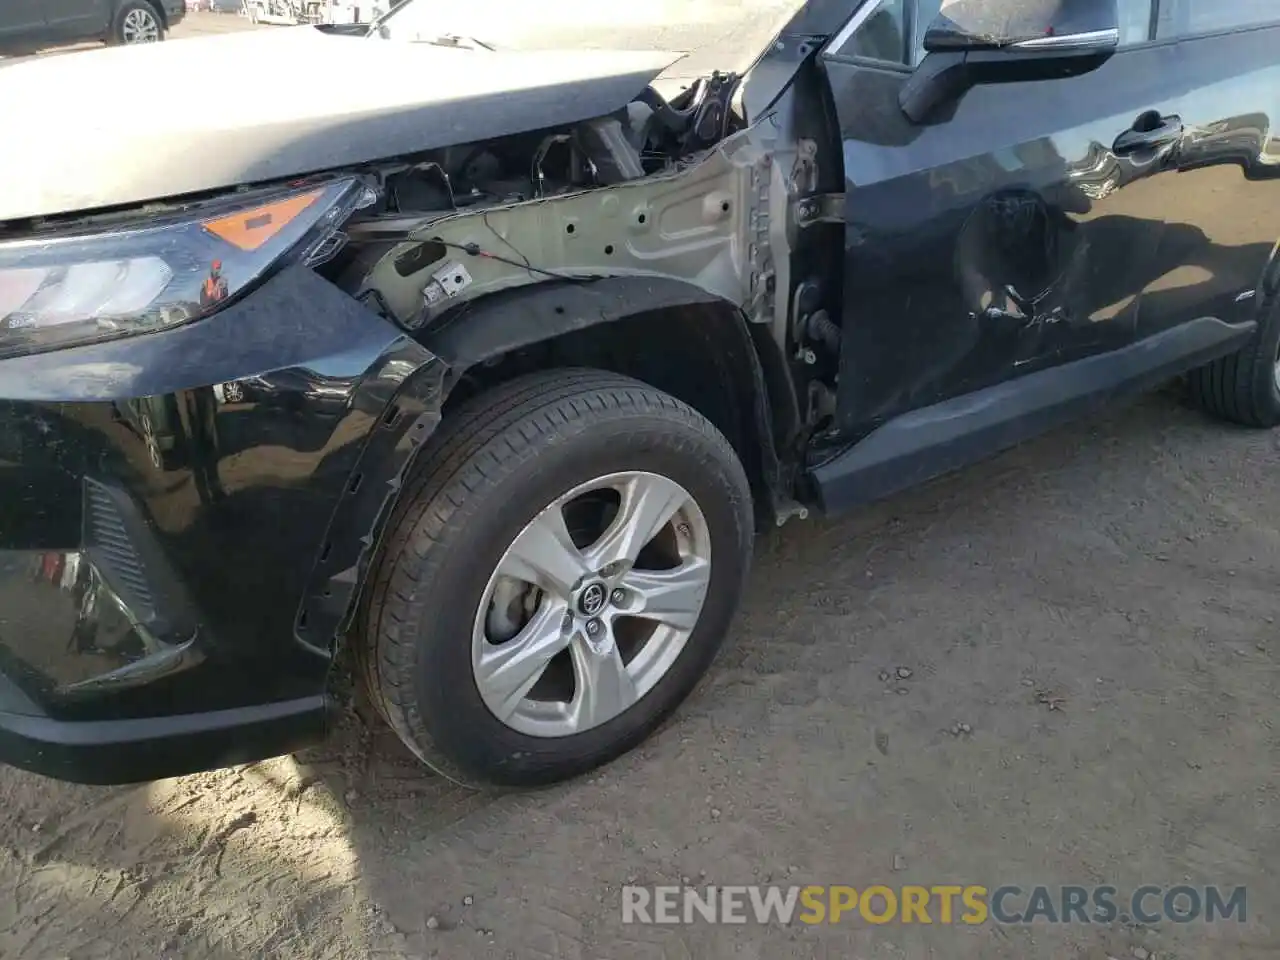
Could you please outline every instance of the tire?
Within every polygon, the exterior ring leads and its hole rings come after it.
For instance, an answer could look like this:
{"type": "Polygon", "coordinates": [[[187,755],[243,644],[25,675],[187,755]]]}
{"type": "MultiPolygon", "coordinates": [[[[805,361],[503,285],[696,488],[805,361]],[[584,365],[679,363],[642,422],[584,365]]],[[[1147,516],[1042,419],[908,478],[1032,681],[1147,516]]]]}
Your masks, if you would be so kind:
{"type": "MultiPolygon", "coordinates": [[[[754,536],[751,497],[744,471],[728,441],[703,416],[673,398],[633,379],[589,369],[563,369],[522,377],[471,399],[447,417],[412,469],[365,592],[354,659],[375,705],[411,750],[438,773],[465,785],[535,786],[567,779],[606,763],[639,744],[687,697],[710,666],[723,640],[744,588],[754,536]],[[631,491],[637,504],[684,504],[644,551],[674,551],[670,576],[706,577],[687,605],[667,625],[659,594],[646,591],[664,580],[643,553],[602,569],[615,579],[581,579],[571,588],[533,589],[535,578],[499,577],[508,569],[534,570],[510,559],[552,517],[599,516],[600,529],[628,530],[622,521],[608,527],[609,502],[617,495],[616,516],[644,518],[645,510],[624,510],[621,491],[631,491]],[[491,684],[480,682],[480,651],[512,650],[490,636],[499,588],[523,590],[521,603],[505,605],[530,618],[515,636],[523,641],[548,624],[545,635],[569,646],[547,665],[532,688],[501,701],[518,704],[509,718],[499,719],[491,684]],[[583,684],[581,671],[622,661],[632,688],[615,699],[582,691],[612,689],[610,683],[583,684]],[[571,674],[573,695],[563,685],[548,709],[536,696],[541,683],[567,682],[571,674]],[[562,510],[548,509],[582,484],[590,488],[562,510]],[[625,658],[624,640],[633,627],[646,636],[625,658]],[[652,603],[655,609],[630,617],[623,611],[652,603]],[[601,634],[594,642],[587,636],[593,618],[601,634]],[[609,704],[631,705],[611,716],[609,704]],[[602,596],[608,608],[592,615],[602,596]],[[701,567],[700,543],[709,560],[701,567]]],[[[594,561],[621,554],[601,546],[616,542],[583,525],[579,555],[594,561]]]]}
{"type": "Polygon", "coordinates": [[[108,40],[109,45],[118,46],[162,41],[165,37],[164,21],[157,8],[144,0],[127,0],[121,5],[113,22],[108,40]]]}
{"type": "Polygon", "coordinates": [[[1252,339],[1238,351],[1191,371],[1187,377],[1191,397],[1205,411],[1224,421],[1255,428],[1273,428],[1280,424],[1280,296],[1271,295],[1261,310],[1261,321],[1252,339]]]}

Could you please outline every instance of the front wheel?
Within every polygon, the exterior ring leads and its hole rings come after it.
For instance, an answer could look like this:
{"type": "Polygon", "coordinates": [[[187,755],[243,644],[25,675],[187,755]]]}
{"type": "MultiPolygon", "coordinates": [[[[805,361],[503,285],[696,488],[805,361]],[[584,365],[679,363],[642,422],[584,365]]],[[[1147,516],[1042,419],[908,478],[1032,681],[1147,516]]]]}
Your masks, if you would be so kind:
{"type": "Polygon", "coordinates": [[[358,661],[376,705],[410,748],[434,769],[459,782],[534,786],[586,772],[635,746],[678,706],[709,667],[726,633],[741,594],[752,550],[752,508],[746,476],[730,444],[710,423],[686,405],[635,380],[592,370],[561,370],[523,378],[473,399],[445,420],[408,484],[367,591],[358,661]]]}
{"type": "Polygon", "coordinates": [[[164,31],[161,19],[155,7],[143,0],[130,0],[121,6],[114,22],[109,40],[112,45],[129,45],[158,42],[164,39],[164,31]]]}

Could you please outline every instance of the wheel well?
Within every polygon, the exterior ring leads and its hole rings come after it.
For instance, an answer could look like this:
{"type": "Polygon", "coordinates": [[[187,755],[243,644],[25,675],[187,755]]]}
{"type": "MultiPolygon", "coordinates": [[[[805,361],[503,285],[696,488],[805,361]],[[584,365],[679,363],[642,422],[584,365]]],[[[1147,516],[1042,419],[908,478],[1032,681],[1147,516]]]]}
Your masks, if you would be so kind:
{"type": "Polygon", "coordinates": [[[460,372],[442,410],[445,417],[464,400],[524,373],[558,367],[593,367],[629,376],[671,395],[698,411],[720,430],[734,447],[749,477],[761,521],[772,525],[779,496],[787,498],[774,444],[768,391],[754,344],[742,320],[728,304],[702,303],[661,308],[563,333],[479,362],[460,372]]]}

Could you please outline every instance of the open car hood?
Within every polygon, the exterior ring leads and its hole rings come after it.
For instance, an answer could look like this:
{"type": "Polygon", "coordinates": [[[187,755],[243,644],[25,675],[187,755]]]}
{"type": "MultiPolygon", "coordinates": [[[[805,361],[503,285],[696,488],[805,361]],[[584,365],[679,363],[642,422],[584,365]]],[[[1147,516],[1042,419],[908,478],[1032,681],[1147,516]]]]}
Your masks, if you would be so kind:
{"type": "Polygon", "coordinates": [[[348,166],[446,146],[566,124],[602,115],[623,107],[681,55],[661,52],[592,50],[497,52],[327,34],[300,26],[20,60],[0,67],[0,221],[56,215],[149,201],[348,166]]]}

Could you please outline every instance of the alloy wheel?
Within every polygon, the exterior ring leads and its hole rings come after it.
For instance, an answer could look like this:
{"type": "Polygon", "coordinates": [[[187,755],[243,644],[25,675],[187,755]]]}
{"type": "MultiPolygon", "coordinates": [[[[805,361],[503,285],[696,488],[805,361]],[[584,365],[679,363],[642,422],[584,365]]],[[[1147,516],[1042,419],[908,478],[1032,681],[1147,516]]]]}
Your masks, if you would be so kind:
{"type": "Polygon", "coordinates": [[[657,684],[679,657],[697,623],[710,581],[710,537],[707,521],[694,499],[679,483],[649,472],[627,472],[607,475],[577,486],[538,513],[506,550],[486,586],[473,626],[472,659],[475,684],[489,711],[510,728],[532,736],[563,737],[590,730],[619,716],[657,684]]]}
{"type": "Polygon", "coordinates": [[[154,14],[148,10],[137,8],[128,12],[123,21],[121,33],[123,42],[127,44],[135,44],[156,42],[160,40],[160,26],[154,14]]]}

